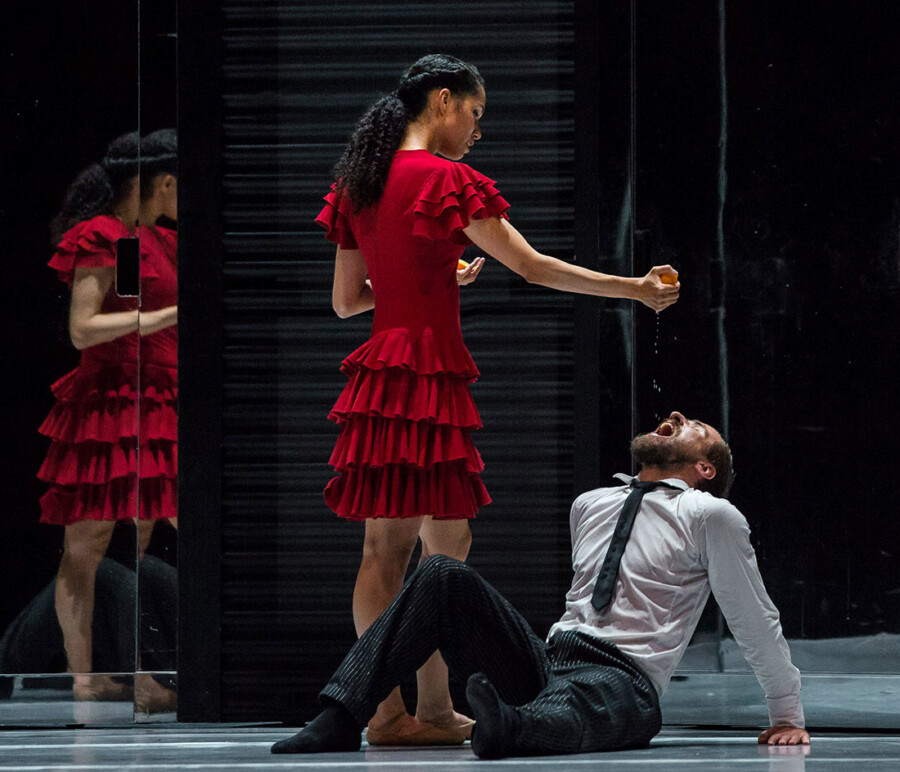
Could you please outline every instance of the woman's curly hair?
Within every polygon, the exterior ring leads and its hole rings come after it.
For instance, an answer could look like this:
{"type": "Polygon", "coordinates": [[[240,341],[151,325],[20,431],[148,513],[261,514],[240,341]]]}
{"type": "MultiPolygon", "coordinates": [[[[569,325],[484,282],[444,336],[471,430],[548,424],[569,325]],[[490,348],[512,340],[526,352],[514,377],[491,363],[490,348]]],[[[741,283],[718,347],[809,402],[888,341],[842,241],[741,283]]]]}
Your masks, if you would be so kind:
{"type": "Polygon", "coordinates": [[[130,132],[114,140],[109,146],[103,160],[84,169],[66,191],[62,207],[51,223],[51,240],[54,245],[60,241],[64,233],[78,223],[102,214],[108,214],[121,199],[128,195],[132,183],[140,171],[141,141],[138,132],[130,132]]]}
{"type": "Polygon", "coordinates": [[[177,143],[177,131],[172,128],[165,128],[151,133],[144,136],[141,141],[140,175],[141,199],[145,200],[152,196],[154,179],[159,175],[170,174],[177,177],[178,166],[177,143]]]}
{"type": "Polygon", "coordinates": [[[356,211],[376,204],[382,195],[393,158],[405,136],[408,124],[419,116],[427,105],[429,93],[435,89],[447,88],[455,96],[466,96],[475,94],[484,87],[484,81],[477,68],[452,56],[440,54],[423,56],[404,73],[396,90],[380,99],[360,118],[344,152],[334,169],[337,191],[347,197],[356,211]]]}

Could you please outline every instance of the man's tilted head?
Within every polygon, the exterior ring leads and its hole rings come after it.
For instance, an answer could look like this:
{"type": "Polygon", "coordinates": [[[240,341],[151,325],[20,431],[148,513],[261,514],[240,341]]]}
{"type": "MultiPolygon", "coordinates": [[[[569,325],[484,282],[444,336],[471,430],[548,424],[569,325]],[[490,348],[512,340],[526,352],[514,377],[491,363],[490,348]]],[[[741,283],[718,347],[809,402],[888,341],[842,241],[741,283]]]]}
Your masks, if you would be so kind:
{"type": "Polygon", "coordinates": [[[636,436],[631,443],[631,451],[635,459],[642,467],[642,471],[667,472],[688,482],[692,487],[709,492],[718,497],[726,497],[734,479],[733,462],[730,449],[716,429],[700,421],[685,418],[680,412],[673,411],[653,432],[636,436]]]}

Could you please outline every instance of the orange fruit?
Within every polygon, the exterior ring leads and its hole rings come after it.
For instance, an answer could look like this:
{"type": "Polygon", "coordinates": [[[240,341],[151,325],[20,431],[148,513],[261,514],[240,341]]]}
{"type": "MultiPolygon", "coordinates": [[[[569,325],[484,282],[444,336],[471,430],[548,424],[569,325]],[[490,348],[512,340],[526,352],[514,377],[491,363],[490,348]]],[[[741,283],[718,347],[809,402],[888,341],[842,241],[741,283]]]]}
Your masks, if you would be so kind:
{"type": "Polygon", "coordinates": [[[459,258],[457,266],[457,270],[463,270],[469,267],[469,263],[459,258]]]}
{"type": "Polygon", "coordinates": [[[678,274],[672,273],[665,273],[661,275],[661,282],[664,284],[673,285],[678,282],[678,274]]]}

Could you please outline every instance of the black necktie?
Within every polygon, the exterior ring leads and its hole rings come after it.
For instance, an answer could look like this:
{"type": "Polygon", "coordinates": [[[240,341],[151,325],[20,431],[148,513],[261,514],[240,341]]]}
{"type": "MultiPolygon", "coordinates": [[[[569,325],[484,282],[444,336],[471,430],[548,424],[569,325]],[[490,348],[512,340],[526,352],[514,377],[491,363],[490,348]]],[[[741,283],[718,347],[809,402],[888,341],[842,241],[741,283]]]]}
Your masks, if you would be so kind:
{"type": "Polygon", "coordinates": [[[633,480],[631,484],[633,489],[625,501],[602,566],[599,572],[591,600],[592,606],[598,611],[605,609],[611,601],[620,563],[642,499],[645,493],[661,486],[672,488],[677,490],[681,489],[660,481],[646,481],[633,480]]]}

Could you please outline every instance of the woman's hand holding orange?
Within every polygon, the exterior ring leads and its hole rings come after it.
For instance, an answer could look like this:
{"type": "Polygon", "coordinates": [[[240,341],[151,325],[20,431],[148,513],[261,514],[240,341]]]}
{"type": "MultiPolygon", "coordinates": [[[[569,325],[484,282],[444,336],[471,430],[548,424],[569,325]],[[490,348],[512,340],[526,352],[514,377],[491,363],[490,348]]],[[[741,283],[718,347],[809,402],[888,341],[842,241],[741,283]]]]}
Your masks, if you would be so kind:
{"type": "Polygon", "coordinates": [[[456,273],[458,285],[463,286],[474,282],[483,266],[485,262],[485,258],[478,256],[471,264],[467,263],[463,260],[459,260],[456,273]]]}
{"type": "Polygon", "coordinates": [[[638,300],[658,313],[676,302],[679,296],[680,286],[678,279],[678,272],[670,265],[654,266],[640,281],[640,294],[638,300]]]}

